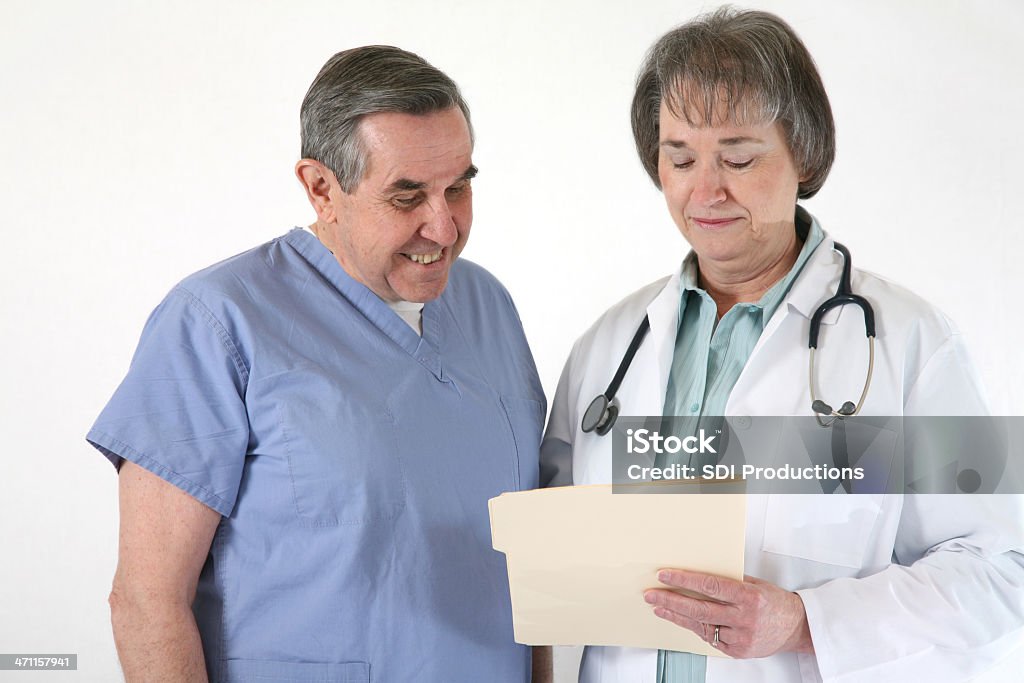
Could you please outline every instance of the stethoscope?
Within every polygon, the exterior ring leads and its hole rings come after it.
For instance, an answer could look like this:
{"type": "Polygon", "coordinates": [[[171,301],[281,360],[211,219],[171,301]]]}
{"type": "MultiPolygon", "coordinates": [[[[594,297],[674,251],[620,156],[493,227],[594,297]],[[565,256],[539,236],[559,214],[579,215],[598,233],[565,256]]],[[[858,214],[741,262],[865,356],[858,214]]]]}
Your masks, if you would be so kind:
{"type": "MultiPolygon", "coordinates": [[[[836,294],[821,304],[811,318],[808,345],[810,350],[809,365],[809,386],[812,403],[811,408],[819,425],[823,427],[830,427],[836,420],[857,415],[864,404],[873,375],[875,328],[873,308],[867,300],[851,291],[851,258],[848,249],[839,243],[834,243],[834,249],[841,253],[844,259],[844,264],[836,294]],[[850,304],[861,307],[864,317],[865,331],[869,346],[869,359],[867,373],[860,397],[856,404],[847,400],[836,410],[815,395],[815,353],[817,349],[821,323],[825,315],[830,309],[850,304]]],[[[633,336],[612,380],[604,392],[593,399],[585,412],[580,425],[584,432],[594,432],[603,436],[611,430],[619,414],[619,408],[615,395],[634,357],[650,328],[650,318],[646,315],[633,336]]]]}

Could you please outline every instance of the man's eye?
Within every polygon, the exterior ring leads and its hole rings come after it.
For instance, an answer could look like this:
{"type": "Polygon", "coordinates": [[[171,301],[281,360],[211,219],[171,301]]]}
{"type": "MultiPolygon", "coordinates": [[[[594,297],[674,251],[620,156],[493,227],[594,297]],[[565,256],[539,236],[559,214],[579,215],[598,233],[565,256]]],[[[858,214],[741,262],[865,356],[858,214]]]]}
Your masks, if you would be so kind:
{"type": "Polygon", "coordinates": [[[469,187],[469,183],[463,183],[461,184],[452,186],[446,189],[446,194],[449,196],[458,196],[464,193],[469,187]]]}
{"type": "Polygon", "coordinates": [[[418,196],[399,196],[392,198],[392,203],[399,208],[410,208],[416,205],[419,199],[418,196]]]}
{"type": "Polygon", "coordinates": [[[735,169],[743,169],[749,167],[752,163],[754,159],[746,159],[744,160],[725,160],[724,164],[730,168],[735,169]]]}

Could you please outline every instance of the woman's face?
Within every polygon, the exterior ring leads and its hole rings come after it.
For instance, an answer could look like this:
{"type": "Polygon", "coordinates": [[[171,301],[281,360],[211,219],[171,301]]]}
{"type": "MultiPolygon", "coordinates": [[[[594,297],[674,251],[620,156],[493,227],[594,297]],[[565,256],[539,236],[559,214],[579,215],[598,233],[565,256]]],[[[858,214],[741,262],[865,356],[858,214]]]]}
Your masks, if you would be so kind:
{"type": "Polygon", "coordinates": [[[661,107],[658,174],[671,216],[699,258],[702,271],[711,266],[721,273],[756,276],[769,264],[776,263],[794,243],[794,219],[799,177],[779,123],[736,127],[726,119],[711,127],[695,128],[673,114],[663,102],[661,107]]]}

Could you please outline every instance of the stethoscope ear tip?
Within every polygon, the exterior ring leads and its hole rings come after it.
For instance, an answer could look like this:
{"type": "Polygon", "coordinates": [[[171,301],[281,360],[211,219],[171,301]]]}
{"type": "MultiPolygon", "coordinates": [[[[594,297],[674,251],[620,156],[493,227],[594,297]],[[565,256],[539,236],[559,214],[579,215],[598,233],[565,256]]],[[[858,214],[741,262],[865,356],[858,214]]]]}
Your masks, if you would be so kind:
{"type": "Polygon", "coordinates": [[[829,415],[829,416],[833,414],[833,410],[831,406],[821,400],[815,400],[812,404],[811,408],[813,412],[823,415],[829,415]]]}

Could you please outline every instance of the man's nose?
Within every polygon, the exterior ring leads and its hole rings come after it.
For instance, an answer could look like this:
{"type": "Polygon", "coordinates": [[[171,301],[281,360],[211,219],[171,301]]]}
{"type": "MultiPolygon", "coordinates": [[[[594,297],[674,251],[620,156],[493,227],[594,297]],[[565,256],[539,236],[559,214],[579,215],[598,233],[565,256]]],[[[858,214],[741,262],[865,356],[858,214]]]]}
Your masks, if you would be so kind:
{"type": "Polygon", "coordinates": [[[695,170],[694,186],[691,199],[703,206],[713,206],[726,200],[726,188],[721,171],[718,167],[711,165],[704,165],[695,170]]]}
{"type": "Polygon", "coordinates": [[[427,203],[426,213],[423,217],[424,222],[420,229],[421,236],[445,247],[453,245],[458,238],[458,230],[447,198],[443,197],[427,203]]]}

